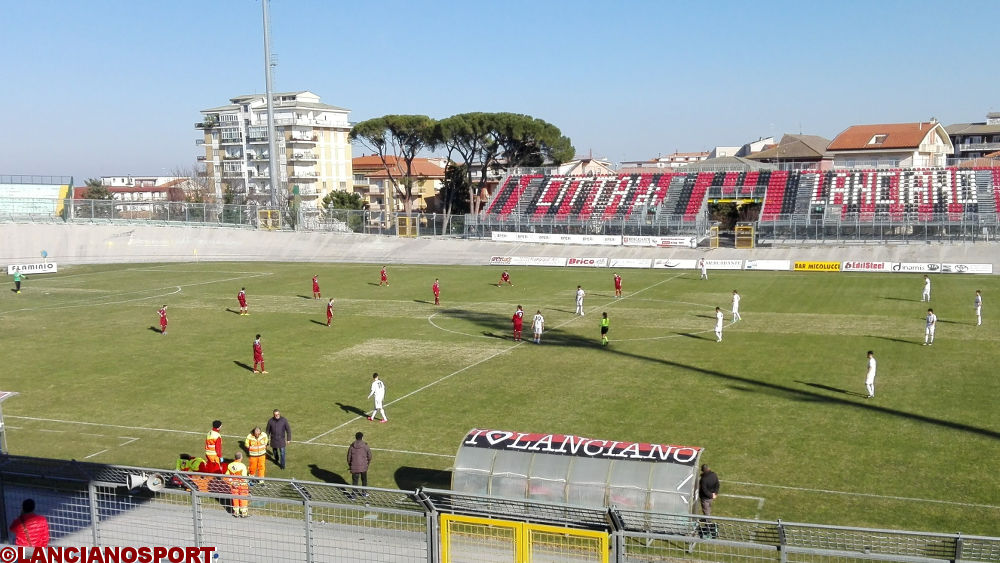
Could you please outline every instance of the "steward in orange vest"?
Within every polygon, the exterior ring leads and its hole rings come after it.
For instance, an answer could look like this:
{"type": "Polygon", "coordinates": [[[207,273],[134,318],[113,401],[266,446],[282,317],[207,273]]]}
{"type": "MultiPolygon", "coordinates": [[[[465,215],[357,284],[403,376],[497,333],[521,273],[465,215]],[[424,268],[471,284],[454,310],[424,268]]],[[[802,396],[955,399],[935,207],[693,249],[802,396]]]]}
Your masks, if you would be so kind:
{"type": "Polygon", "coordinates": [[[249,458],[249,475],[262,478],[266,476],[266,454],[269,441],[267,434],[261,431],[260,426],[254,428],[250,434],[245,438],[245,445],[247,449],[249,458]]]}
{"type": "Polygon", "coordinates": [[[210,463],[220,464],[223,458],[222,453],[222,438],[219,430],[222,425],[222,421],[216,420],[212,424],[212,429],[207,435],[205,441],[205,456],[210,463]]]}
{"type": "Polygon", "coordinates": [[[246,477],[248,473],[246,465],[242,462],[243,454],[241,451],[237,451],[233,462],[229,463],[225,473],[227,476],[225,480],[229,485],[231,494],[239,497],[232,500],[233,515],[236,517],[248,517],[249,491],[248,483],[246,477]]]}

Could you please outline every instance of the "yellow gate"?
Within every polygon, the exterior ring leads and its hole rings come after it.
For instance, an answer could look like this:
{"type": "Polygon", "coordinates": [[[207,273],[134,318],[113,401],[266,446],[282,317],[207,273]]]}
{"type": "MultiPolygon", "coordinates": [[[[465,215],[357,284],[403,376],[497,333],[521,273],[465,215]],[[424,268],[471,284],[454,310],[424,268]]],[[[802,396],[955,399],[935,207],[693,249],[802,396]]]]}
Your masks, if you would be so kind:
{"type": "Polygon", "coordinates": [[[417,237],[419,234],[419,227],[415,217],[400,215],[396,217],[397,235],[403,237],[417,237]]]}
{"type": "Polygon", "coordinates": [[[719,248],[719,225],[720,224],[716,223],[711,225],[709,231],[709,244],[710,248],[719,248]]]}
{"type": "Polygon", "coordinates": [[[258,211],[258,224],[259,228],[270,230],[280,229],[281,225],[280,211],[273,209],[262,209],[258,211]]]}
{"type": "Polygon", "coordinates": [[[754,248],[755,242],[755,235],[753,223],[738,223],[735,228],[735,248],[740,249],[750,249],[754,248]]]}
{"type": "Polygon", "coordinates": [[[552,562],[592,562],[607,563],[609,559],[609,535],[605,532],[583,530],[561,527],[455,515],[443,514],[441,518],[441,556],[444,563],[469,563],[490,562],[529,563],[552,562]]]}

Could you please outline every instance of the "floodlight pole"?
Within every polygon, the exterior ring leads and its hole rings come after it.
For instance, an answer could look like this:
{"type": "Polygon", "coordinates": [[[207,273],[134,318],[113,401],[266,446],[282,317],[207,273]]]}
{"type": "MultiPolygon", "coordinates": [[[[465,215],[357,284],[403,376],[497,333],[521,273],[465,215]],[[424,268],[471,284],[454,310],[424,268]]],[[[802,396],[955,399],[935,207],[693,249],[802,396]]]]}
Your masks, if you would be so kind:
{"type": "Polygon", "coordinates": [[[267,110],[267,121],[269,156],[269,162],[271,190],[271,207],[278,208],[279,189],[281,185],[281,172],[278,167],[278,161],[273,102],[270,43],[269,16],[269,0],[262,0],[264,49],[267,110]]]}

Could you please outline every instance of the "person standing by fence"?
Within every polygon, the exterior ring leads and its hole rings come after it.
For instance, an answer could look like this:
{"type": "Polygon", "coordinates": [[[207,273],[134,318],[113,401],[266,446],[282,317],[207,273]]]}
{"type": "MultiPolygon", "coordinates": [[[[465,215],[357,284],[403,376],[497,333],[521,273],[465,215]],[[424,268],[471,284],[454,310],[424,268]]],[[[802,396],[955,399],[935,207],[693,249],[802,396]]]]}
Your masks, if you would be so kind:
{"type": "Polygon", "coordinates": [[[268,435],[262,432],[259,426],[256,426],[246,438],[245,443],[248,452],[249,462],[248,471],[251,476],[262,478],[266,476],[266,453],[268,442],[268,435]]]}
{"type": "Polygon", "coordinates": [[[50,539],[49,525],[45,516],[34,513],[36,507],[34,499],[28,498],[23,501],[21,515],[13,521],[8,530],[15,536],[15,545],[27,547],[46,547],[50,539]]]}
{"type": "Polygon", "coordinates": [[[221,428],[222,423],[219,419],[212,422],[212,428],[206,436],[205,443],[205,454],[206,458],[210,463],[221,464],[223,458],[222,454],[223,450],[221,433],[219,431],[221,428]]]}
{"type": "Polygon", "coordinates": [[[717,498],[720,488],[720,483],[717,474],[711,470],[707,464],[703,464],[701,467],[699,490],[700,501],[703,514],[707,516],[711,515],[713,502],[717,498]]]}
{"type": "MultiPolygon", "coordinates": [[[[358,486],[360,479],[361,487],[368,487],[367,473],[372,457],[371,449],[363,439],[364,435],[360,431],[355,434],[355,440],[348,449],[347,456],[347,461],[351,474],[352,486],[358,486]]],[[[362,491],[359,496],[367,497],[369,493],[362,491]]],[[[354,498],[352,493],[348,498],[354,498]]]]}
{"type": "Polygon", "coordinates": [[[230,488],[230,493],[238,498],[232,498],[232,509],[234,517],[240,517],[244,518],[249,516],[248,512],[249,498],[248,473],[247,467],[243,462],[243,452],[237,451],[234,456],[234,461],[228,464],[225,473],[227,476],[225,479],[230,488]]]}
{"type": "Polygon", "coordinates": [[[15,270],[13,274],[13,279],[15,286],[15,290],[16,294],[21,294],[21,287],[22,275],[19,270],[15,270]]]}
{"type": "Polygon", "coordinates": [[[275,409],[266,426],[266,432],[269,437],[269,442],[271,446],[273,456],[275,461],[281,469],[285,469],[286,465],[286,450],[287,444],[291,442],[292,438],[289,421],[283,417],[278,409],[275,409]]]}

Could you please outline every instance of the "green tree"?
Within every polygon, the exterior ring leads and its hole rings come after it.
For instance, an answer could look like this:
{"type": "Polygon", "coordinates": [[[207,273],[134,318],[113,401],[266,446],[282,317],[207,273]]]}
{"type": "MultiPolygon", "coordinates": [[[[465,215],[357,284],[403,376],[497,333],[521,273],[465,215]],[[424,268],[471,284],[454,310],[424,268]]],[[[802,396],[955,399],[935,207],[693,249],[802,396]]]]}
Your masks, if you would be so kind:
{"type": "Polygon", "coordinates": [[[328,210],[335,209],[342,209],[361,210],[367,208],[367,205],[359,194],[355,193],[338,190],[334,190],[325,195],[322,201],[324,209],[328,210]]]}
{"type": "Polygon", "coordinates": [[[474,196],[485,184],[491,171],[501,172],[512,167],[562,163],[573,158],[575,151],[569,138],[565,137],[557,127],[542,120],[521,114],[473,112],[455,115],[440,121],[435,131],[435,142],[458,153],[467,165],[470,213],[478,213],[479,200],[474,196]],[[472,177],[472,166],[478,167],[479,177],[475,182],[472,177]]]}
{"type": "Polygon", "coordinates": [[[455,208],[462,209],[468,208],[471,189],[468,173],[468,166],[464,164],[449,163],[446,168],[444,181],[440,191],[441,211],[445,216],[445,229],[447,229],[447,222],[455,208]]]}
{"type": "Polygon", "coordinates": [[[85,181],[87,189],[83,196],[84,199],[101,200],[109,200],[113,199],[113,195],[110,192],[107,187],[102,184],[101,180],[94,178],[90,178],[85,181]]]}
{"type": "Polygon", "coordinates": [[[399,192],[404,199],[404,209],[407,214],[412,213],[414,177],[411,165],[420,151],[432,145],[434,141],[435,121],[424,115],[387,115],[360,122],[354,126],[350,134],[350,140],[359,142],[377,154],[380,158],[395,192],[399,192]],[[388,161],[390,156],[394,158],[391,165],[388,161]],[[401,161],[404,168],[398,168],[401,161]]]}

